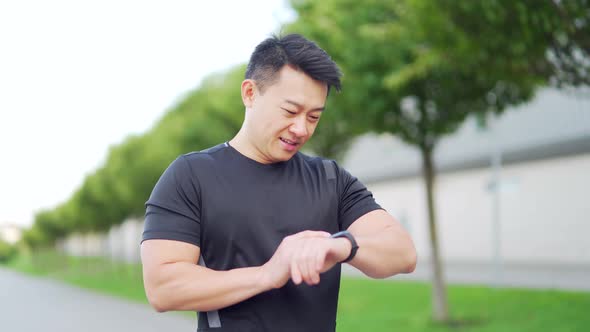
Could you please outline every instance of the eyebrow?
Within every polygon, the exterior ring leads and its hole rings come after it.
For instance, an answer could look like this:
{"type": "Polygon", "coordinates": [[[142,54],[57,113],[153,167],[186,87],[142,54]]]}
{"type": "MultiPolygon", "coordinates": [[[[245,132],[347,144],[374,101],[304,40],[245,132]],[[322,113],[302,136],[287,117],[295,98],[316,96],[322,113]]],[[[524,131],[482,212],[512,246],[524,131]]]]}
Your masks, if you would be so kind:
{"type": "MultiPolygon", "coordinates": [[[[304,107],[303,105],[297,102],[291,100],[285,99],[284,102],[291,104],[299,109],[303,109],[304,107]]],[[[311,110],[312,111],[324,111],[325,107],[326,106],[321,106],[323,107],[318,107],[311,110]]]]}

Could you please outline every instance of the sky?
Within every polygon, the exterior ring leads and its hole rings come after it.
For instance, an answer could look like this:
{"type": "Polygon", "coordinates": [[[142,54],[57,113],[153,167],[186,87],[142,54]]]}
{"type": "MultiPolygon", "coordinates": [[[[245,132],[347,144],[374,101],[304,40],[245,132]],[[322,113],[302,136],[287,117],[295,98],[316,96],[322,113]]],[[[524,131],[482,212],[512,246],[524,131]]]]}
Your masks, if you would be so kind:
{"type": "Polygon", "coordinates": [[[255,46],[295,16],[284,0],[228,1],[129,1],[125,0],[77,1],[21,1],[0,1],[0,224],[14,224],[24,227],[31,226],[36,211],[52,208],[68,199],[86,177],[104,163],[110,146],[120,143],[129,135],[146,132],[190,90],[194,89],[205,76],[247,61],[255,46]]]}

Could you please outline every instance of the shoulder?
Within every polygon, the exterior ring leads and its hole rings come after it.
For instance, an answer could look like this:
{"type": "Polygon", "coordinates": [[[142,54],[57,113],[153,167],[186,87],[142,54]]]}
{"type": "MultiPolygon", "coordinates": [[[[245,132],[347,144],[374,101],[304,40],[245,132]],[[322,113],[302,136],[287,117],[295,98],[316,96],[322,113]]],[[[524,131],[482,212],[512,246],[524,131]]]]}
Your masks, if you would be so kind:
{"type": "Polygon", "coordinates": [[[179,158],[183,158],[188,162],[198,162],[202,160],[210,160],[215,158],[219,156],[223,151],[223,150],[227,149],[227,143],[223,143],[200,151],[194,151],[180,155],[179,158]]]}
{"type": "Polygon", "coordinates": [[[303,153],[298,153],[293,157],[299,159],[299,163],[304,164],[306,167],[311,168],[318,172],[322,173],[329,179],[333,179],[339,177],[343,170],[338,164],[335,160],[330,159],[318,156],[310,156],[303,153]]]}
{"type": "Polygon", "coordinates": [[[224,144],[219,144],[219,145],[200,151],[195,151],[186,153],[180,155],[168,165],[162,177],[173,179],[178,182],[180,182],[188,177],[191,178],[196,178],[198,170],[205,170],[209,167],[213,166],[219,162],[219,153],[224,149],[224,144]]]}
{"type": "Polygon", "coordinates": [[[301,152],[298,152],[293,158],[298,161],[309,165],[316,165],[321,164],[324,160],[328,160],[328,159],[316,156],[312,156],[305,154],[301,152]]]}
{"type": "Polygon", "coordinates": [[[324,167],[324,165],[328,165],[333,164],[331,165],[337,166],[336,165],[335,161],[330,159],[318,156],[313,156],[305,154],[301,152],[298,152],[293,158],[299,162],[309,166],[316,167],[324,167]]]}
{"type": "Polygon", "coordinates": [[[204,150],[198,151],[194,151],[183,154],[178,157],[173,163],[183,163],[190,169],[197,167],[200,167],[217,162],[222,161],[225,156],[224,151],[228,149],[226,143],[222,143],[204,150]]]}
{"type": "Polygon", "coordinates": [[[307,164],[324,174],[328,180],[337,180],[339,190],[345,190],[351,186],[351,184],[355,184],[362,185],[358,179],[349,172],[335,160],[330,159],[322,157],[309,156],[302,153],[298,153],[299,157],[307,164]]]}

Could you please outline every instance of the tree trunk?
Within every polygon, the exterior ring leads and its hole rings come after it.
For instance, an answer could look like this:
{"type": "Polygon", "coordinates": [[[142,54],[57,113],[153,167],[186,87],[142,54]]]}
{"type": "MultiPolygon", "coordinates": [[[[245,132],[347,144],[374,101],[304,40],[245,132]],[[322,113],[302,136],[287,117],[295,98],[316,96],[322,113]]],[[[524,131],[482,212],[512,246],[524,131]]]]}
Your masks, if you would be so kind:
{"type": "Polygon", "coordinates": [[[426,196],[428,207],[429,232],[431,244],[431,257],[433,285],[433,317],[436,322],[449,322],[449,314],[446,290],[443,273],[443,268],[440,258],[436,226],[436,217],[434,199],[435,174],[432,156],[433,148],[421,147],[423,166],[423,173],[426,189],[426,196]]]}

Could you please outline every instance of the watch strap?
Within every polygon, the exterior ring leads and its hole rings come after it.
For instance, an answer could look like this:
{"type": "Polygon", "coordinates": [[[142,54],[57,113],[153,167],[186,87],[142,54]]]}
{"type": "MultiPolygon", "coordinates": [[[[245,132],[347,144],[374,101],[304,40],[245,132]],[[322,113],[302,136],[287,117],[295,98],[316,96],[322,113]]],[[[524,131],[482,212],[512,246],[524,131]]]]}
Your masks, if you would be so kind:
{"type": "Polygon", "coordinates": [[[331,238],[347,238],[351,243],[351,250],[349,256],[343,261],[340,263],[344,263],[348,262],[354,258],[356,254],[359,247],[355,239],[351,233],[345,230],[345,231],[338,232],[331,235],[331,238]]]}

